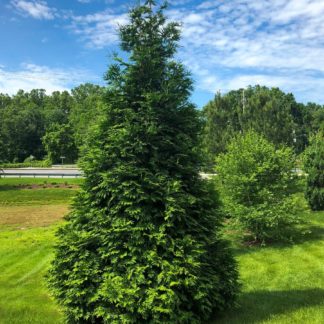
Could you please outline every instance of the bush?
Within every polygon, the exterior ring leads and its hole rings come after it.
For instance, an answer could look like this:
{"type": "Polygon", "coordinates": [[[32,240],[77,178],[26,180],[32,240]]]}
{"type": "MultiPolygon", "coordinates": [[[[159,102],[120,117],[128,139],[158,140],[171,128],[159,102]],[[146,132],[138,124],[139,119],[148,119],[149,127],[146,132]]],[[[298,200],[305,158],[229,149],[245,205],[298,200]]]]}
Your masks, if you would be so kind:
{"type": "Polygon", "coordinates": [[[304,155],[304,169],[307,174],[307,178],[305,196],[312,210],[324,210],[324,136],[323,132],[319,132],[314,136],[311,139],[309,147],[305,150],[304,155]]]}
{"type": "Polygon", "coordinates": [[[199,177],[200,155],[196,153],[199,132],[201,128],[198,112],[188,100],[192,82],[182,65],[172,60],[179,36],[178,25],[173,23],[167,24],[162,10],[155,11],[154,1],[147,1],[145,5],[136,7],[130,14],[130,24],[121,28],[122,48],[131,54],[126,64],[119,57],[107,74],[107,116],[97,127],[90,139],[82,163],[86,178],[84,184],[64,227],[59,231],[55,257],[50,274],[50,284],[56,297],[65,310],[69,323],[198,323],[205,322],[214,311],[220,311],[232,304],[237,291],[237,274],[236,265],[229,250],[219,234],[221,220],[217,208],[218,204],[208,183],[199,177]]]}
{"type": "Polygon", "coordinates": [[[291,189],[295,184],[295,177],[292,173],[294,165],[294,161],[291,149],[287,148],[275,149],[274,145],[269,142],[264,138],[253,131],[250,131],[244,135],[236,137],[229,145],[226,153],[219,156],[216,161],[216,167],[219,181],[222,185],[222,192],[227,216],[238,222],[258,241],[264,241],[270,239],[284,238],[287,227],[300,221],[296,215],[295,200],[291,193],[291,189]]]}

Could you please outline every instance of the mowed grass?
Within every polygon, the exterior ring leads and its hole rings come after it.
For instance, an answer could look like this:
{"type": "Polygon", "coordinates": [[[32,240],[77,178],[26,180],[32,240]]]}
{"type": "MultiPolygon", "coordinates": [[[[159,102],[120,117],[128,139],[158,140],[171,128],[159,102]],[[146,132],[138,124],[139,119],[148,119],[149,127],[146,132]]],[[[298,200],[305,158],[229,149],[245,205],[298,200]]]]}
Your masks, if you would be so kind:
{"type": "Polygon", "coordinates": [[[54,239],[54,227],[48,228],[34,228],[26,230],[2,230],[0,225],[0,324],[35,324],[62,323],[62,315],[55,303],[51,298],[46,287],[44,278],[52,256],[52,247],[54,239]]]}
{"type": "Polygon", "coordinates": [[[21,179],[0,179],[0,323],[10,324],[39,323],[62,323],[62,315],[55,303],[49,295],[44,278],[51,259],[56,225],[68,211],[68,207],[77,189],[76,185],[80,184],[81,180],[71,179],[65,180],[57,179],[51,180],[23,178],[21,179]],[[42,184],[55,186],[64,184],[63,188],[38,188],[42,184]]]}
{"type": "MultiPolygon", "coordinates": [[[[0,206],[0,253],[0,324],[46,323],[59,324],[63,323],[63,316],[55,302],[50,296],[44,277],[46,273],[53,255],[54,233],[63,215],[68,209],[68,205],[76,191],[76,188],[68,189],[57,188],[49,189],[19,189],[18,184],[6,183],[11,189],[0,189],[0,194],[9,193],[16,198],[11,203],[0,206]],[[25,190],[30,190],[32,197],[21,194],[25,190]],[[70,195],[61,195],[61,190],[70,190],[70,195]],[[45,193],[49,190],[53,190],[50,196],[45,193]],[[56,205],[57,200],[62,203],[56,205]]],[[[308,233],[295,239],[295,243],[277,244],[264,247],[240,247],[235,249],[235,255],[238,262],[242,286],[242,290],[237,307],[214,319],[213,323],[274,323],[301,323],[324,323],[324,212],[315,213],[307,211],[305,216],[309,219],[309,223],[303,227],[303,231],[308,233]]]]}
{"type": "Polygon", "coordinates": [[[248,323],[299,324],[324,324],[324,212],[308,212],[307,216],[309,221],[308,225],[303,226],[303,230],[309,232],[299,238],[295,238],[295,243],[277,244],[272,246],[243,248],[236,251],[236,256],[239,266],[242,289],[237,308],[228,312],[213,323],[232,323],[243,324],[248,323]]]}

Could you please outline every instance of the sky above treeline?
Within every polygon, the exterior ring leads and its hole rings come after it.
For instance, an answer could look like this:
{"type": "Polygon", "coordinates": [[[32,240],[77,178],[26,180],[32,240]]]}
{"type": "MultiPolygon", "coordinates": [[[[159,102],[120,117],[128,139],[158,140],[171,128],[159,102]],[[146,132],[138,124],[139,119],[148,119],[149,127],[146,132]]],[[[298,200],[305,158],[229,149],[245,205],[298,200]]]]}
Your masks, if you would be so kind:
{"type": "MultiPolygon", "coordinates": [[[[324,103],[324,0],[319,0],[170,0],[167,15],[170,19],[182,22],[182,39],[177,58],[183,62],[192,73],[195,89],[191,98],[200,108],[219,91],[223,93],[251,85],[261,84],[271,87],[278,87],[287,92],[292,92],[298,101],[324,103]]],[[[46,89],[49,94],[55,90],[65,90],[86,82],[104,85],[103,75],[112,61],[112,53],[118,50],[118,40],[117,25],[127,23],[127,11],[141,1],[134,0],[0,0],[0,92],[14,94],[19,89],[30,90],[36,88],[46,89]]]]}

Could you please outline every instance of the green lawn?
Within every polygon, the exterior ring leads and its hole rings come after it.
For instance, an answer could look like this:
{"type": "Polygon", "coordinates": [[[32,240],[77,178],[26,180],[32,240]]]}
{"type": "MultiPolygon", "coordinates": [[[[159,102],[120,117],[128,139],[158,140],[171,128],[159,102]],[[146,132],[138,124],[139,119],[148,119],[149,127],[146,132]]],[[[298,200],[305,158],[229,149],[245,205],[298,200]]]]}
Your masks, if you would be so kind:
{"type": "Polygon", "coordinates": [[[65,179],[59,178],[10,178],[6,177],[4,178],[0,178],[0,188],[2,188],[6,186],[12,187],[17,186],[27,185],[42,184],[40,185],[47,184],[61,184],[80,185],[84,179],[80,178],[63,178],[65,179]]]}
{"type": "Polygon", "coordinates": [[[0,324],[23,324],[28,323],[33,324],[58,323],[62,323],[62,316],[54,302],[50,297],[46,288],[44,280],[44,276],[48,267],[52,254],[53,235],[54,227],[46,228],[36,228],[25,230],[10,230],[0,229],[0,324]]]}
{"type": "Polygon", "coordinates": [[[247,248],[236,251],[242,285],[242,291],[239,301],[239,307],[235,310],[230,311],[220,320],[213,323],[290,323],[299,323],[320,324],[324,323],[324,212],[319,213],[309,213],[310,224],[303,229],[312,231],[292,244],[286,244],[264,247],[247,248]]]}
{"type": "MultiPolygon", "coordinates": [[[[52,248],[54,240],[54,233],[60,218],[54,218],[54,223],[48,225],[48,214],[59,200],[61,209],[57,210],[63,215],[71,198],[75,193],[75,188],[67,189],[62,188],[30,189],[21,189],[7,179],[5,185],[0,178],[0,324],[50,323],[57,324],[62,323],[62,315],[57,306],[50,296],[46,287],[44,277],[52,255],[52,248]],[[43,209],[43,219],[36,218],[35,222],[26,223],[26,213],[40,205],[43,209]],[[19,224],[14,225],[1,223],[1,218],[5,218],[4,212],[11,217],[10,210],[19,224]],[[10,204],[1,207],[3,196],[10,200],[10,204]],[[28,196],[24,191],[29,192],[28,196]]],[[[242,287],[242,292],[239,299],[237,307],[211,323],[290,323],[311,323],[324,323],[324,212],[318,213],[306,212],[310,222],[303,227],[311,232],[296,240],[294,244],[280,244],[264,247],[253,247],[237,248],[235,252],[239,265],[242,287]]],[[[23,184],[32,185],[32,182],[23,184]]]]}

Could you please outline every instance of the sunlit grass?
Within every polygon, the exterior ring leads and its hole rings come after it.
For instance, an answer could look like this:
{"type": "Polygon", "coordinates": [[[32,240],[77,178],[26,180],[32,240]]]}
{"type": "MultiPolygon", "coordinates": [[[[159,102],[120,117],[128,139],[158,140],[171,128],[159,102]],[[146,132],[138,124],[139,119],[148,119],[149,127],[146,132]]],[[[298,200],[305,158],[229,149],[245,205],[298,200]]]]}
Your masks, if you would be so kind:
{"type": "Polygon", "coordinates": [[[44,278],[47,269],[52,256],[53,234],[53,227],[49,228],[37,228],[26,230],[6,230],[2,229],[0,232],[0,324],[31,324],[62,323],[62,316],[54,302],[49,295],[44,278]]]}
{"type": "Polygon", "coordinates": [[[271,323],[275,324],[286,323],[299,323],[320,324],[324,323],[324,212],[320,213],[307,213],[310,223],[304,226],[304,230],[309,229],[309,233],[302,236],[293,243],[277,244],[273,246],[259,247],[252,247],[241,249],[236,252],[238,261],[242,286],[242,292],[236,309],[229,311],[221,318],[212,323],[271,323]]]}

